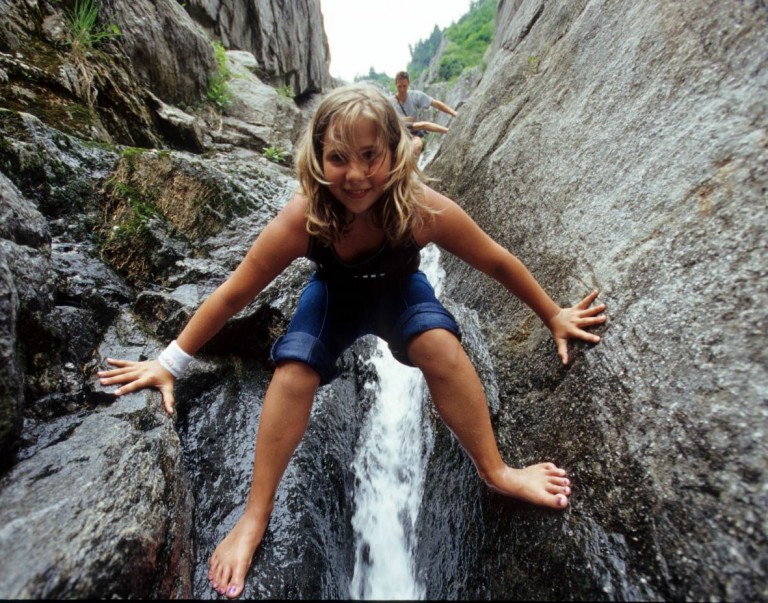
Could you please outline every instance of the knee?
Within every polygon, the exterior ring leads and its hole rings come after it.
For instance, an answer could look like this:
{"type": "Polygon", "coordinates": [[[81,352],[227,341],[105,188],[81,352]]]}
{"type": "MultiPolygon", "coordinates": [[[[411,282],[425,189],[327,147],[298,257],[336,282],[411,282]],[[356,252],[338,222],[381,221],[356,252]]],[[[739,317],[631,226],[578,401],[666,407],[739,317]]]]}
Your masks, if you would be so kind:
{"type": "Polygon", "coordinates": [[[444,329],[432,329],[413,337],[408,347],[409,360],[428,377],[445,378],[455,374],[467,357],[457,337],[449,331],[444,329]]]}
{"type": "Polygon", "coordinates": [[[274,372],[272,379],[272,383],[282,389],[283,391],[296,398],[309,396],[313,397],[320,381],[320,375],[306,363],[298,361],[283,361],[278,364],[274,372]]]}

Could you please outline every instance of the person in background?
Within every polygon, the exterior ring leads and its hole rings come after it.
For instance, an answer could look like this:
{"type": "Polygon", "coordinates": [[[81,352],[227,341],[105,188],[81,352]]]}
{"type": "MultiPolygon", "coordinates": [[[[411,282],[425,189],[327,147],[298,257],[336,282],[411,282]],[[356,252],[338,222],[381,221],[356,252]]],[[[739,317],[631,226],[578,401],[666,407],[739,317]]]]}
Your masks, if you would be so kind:
{"type": "Polygon", "coordinates": [[[601,337],[585,329],[605,323],[604,304],[592,306],[599,293],[595,289],[574,306],[562,307],[552,300],[520,260],[486,234],[457,203],[427,186],[412,154],[410,136],[385,93],[372,86],[352,85],[333,90],[319,104],[297,153],[298,192],[258,236],[240,265],[200,306],[175,340],[154,361],[107,360],[115,369],[99,371],[101,385],[121,385],[114,393],[118,397],[149,386],[160,389],[167,414],[175,412],[174,383],[203,345],[295,260],[306,256],[317,266],[305,288],[286,333],[274,342],[271,357],[276,366],[263,402],[255,448],[251,487],[242,517],[213,553],[208,575],[212,589],[232,599],[241,595],[254,554],[265,533],[281,477],[307,428],[317,388],[338,376],[337,358],[360,337],[371,333],[386,341],[398,362],[421,369],[438,413],[470,457],[481,479],[495,492],[549,509],[566,509],[572,487],[565,470],[548,461],[517,469],[506,464],[496,442],[482,382],[461,343],[459,325],[437,297],[425,274],[419,269],[421,249],[431,242],[494,279],[533,310],[549,329],[562,362],[567,364],[570,339],[598,343],[601,337]]]}
{"type": "Polygon", "coordinates": [[[447,127],[431,122],[418,120],[418,110],[432,107],[453,117],[457,115],[456,111],[445,103],[430,96],[419,90],[409,90],[410,82],[408,71],[401,71],[396,74],[395,81],[397,91],[391,98],[392,102],[412,136],[414,158],[418,158],[424,149],[424,138],[426,130],[444,134],[448,132],[447,127]]]}

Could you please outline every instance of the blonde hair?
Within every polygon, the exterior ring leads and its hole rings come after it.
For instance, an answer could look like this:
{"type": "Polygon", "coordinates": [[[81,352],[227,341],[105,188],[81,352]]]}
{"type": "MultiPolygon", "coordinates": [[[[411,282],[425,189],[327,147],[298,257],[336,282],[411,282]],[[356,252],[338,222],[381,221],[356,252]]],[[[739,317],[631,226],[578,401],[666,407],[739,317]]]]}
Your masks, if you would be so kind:
{"type": "Polygon", "coordinates": [[[370,217],[375,225],[383,230],[388,240],[396,245],[404,243],[411,235],[414,229],[423,224],[424,217],[436,212],[423,202],[422,184],[427,178],[418,167],[412,153],[410,135],[384,93],[371,85],[351,84],[334,90],[324,97],[314,114],[297,152],[297,175],[302,192],[307,198],[307,231],[327,245],[339,241],[348,229],[346,208],[331,194],[323,174],[323,147],[327,135],[331,144],[345,156],[361,160],[355,147],[355,126],[360,119],[367,119],[376,125],[377,132],[375,146],[376,156],[388,149],[391,154],[391,168],[383,195],[371,209],[370,217]]]}

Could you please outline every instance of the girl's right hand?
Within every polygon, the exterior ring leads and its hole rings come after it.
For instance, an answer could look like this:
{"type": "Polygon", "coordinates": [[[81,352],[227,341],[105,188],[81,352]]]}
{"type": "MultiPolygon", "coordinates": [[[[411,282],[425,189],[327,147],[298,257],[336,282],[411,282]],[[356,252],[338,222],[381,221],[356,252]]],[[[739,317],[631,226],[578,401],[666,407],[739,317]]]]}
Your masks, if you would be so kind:
{"type": "Polygon", "coordinates": [[[112,393],[117,397],[148,387],[157,387],[161,392],[165,410],[169,415],[173,415],[175,402],[173,391],[175,378],[157,360],[139,361],[132,361],[107,358],[107,363],[120,368],[98,371],[97,374],[102,385],[124,384],[112,393]]]}

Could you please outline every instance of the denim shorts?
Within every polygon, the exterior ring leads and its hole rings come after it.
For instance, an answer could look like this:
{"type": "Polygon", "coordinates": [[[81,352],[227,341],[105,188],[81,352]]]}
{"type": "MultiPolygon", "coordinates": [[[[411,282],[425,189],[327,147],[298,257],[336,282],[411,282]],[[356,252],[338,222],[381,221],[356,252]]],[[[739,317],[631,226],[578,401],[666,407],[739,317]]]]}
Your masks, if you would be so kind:
{"type": "Polygon", "coordinates": [[[453,316],[437,299],[433,288],[422,271],[418,271],[399,279],[386,286],[371,286],[352,288],[332,284],[313,275],[301,295],[296,312],[285,335],[279,338],[272,347],[271,358],[275,363],[284,360],[297,360],[307,364],[319,373],[322,384],[327,384],[340,374],[336,364],[341,354],[361,336],[373,334],[386,341],[394,357],[401,363],[412,366],[407,354],[407,346],[412,337],[428,330],[439,328],[445,329],[461,337],[459,328],[453,316]]]}

